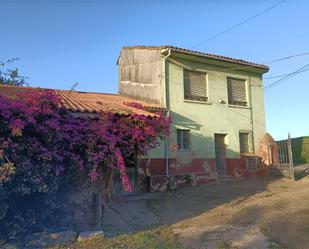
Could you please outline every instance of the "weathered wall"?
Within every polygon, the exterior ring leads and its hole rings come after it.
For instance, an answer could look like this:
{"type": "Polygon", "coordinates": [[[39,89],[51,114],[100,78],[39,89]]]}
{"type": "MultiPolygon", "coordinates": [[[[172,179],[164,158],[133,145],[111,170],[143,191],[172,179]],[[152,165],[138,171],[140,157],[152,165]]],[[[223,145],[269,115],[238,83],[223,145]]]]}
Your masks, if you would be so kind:
{"type": "Polygon", "coordinates": [[[163,91],[162,67],[161,58],[161,53],[159,49],[126,48],[123,48],[120,56],[118,60],[118,82],[119,94],[125,96],[141,100],[152,103],[160,104],[164,105],[163,96],[164,96],[163,91]]]}
{"type": "MultiPolygon", "coordinates": [[[[253,153],[258,153],[259,143],[260,139],[265,133],[265,125],[263,88],[260,74],[237,70],[231,71],[221,67],[171,56],[166,68],[167,95],[168,99],[167,105],[170,109],[173,120],[170,139],[169,140],[170,144],[176,144],[176,129],[190,129],[192,151],[189,156],[193,158],[215,158],[214,133],[221,133],[227,134],[226,141],[226,157],[240,159],[239,146],[239,131],[251,131],[253,135],[253,142],[250,146],[253,153]],[[205,103],[188,100],[184,100],[183,69],[196,70],[207,73],[207,82],[209,102],[205,103]],[[246,79],[249,107],[232,106],[228,104],[227,77],[246,79]],[[219,103],[220,99],[226,102],[223,104],[219,103]]],[[[150,152],[152,158],[164,158],[164,147],[163,145],[150,152]]],[[[173,152],[170,145],[169,156],[176,159],[177,153],[173,152]]]]}

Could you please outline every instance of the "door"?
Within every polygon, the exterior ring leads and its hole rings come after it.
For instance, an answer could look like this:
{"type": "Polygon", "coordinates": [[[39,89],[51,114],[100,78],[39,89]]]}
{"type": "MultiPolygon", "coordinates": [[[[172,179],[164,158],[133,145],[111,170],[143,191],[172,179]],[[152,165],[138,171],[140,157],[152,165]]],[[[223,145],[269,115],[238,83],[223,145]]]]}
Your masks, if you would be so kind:
{"type": "Polygon", "coordinates": [[[216,168],[218,175],[226,175],[226,165],[225,140],[226,134],[215,134],[215,148],[216,164],[216,168]]]}

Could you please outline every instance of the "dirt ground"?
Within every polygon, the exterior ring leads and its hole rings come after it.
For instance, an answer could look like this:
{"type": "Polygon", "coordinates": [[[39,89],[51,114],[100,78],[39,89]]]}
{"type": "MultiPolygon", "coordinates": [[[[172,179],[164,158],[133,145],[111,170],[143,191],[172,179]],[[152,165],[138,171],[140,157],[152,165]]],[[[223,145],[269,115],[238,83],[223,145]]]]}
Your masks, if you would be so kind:
{"type": "Polygon", "coordinates": [[[263,178],[220,182],[187,188],[183,188],[168,192],[124,197],[114,201],[106,216],[104,230],[111,235],[147,229],[164,225],[171,225],[175,233],[186,248],[205,248],[209,249],[216,248],[261,249],[272,248],[309,249],[309,177],[296,181],[285,179],[263,178]]]}

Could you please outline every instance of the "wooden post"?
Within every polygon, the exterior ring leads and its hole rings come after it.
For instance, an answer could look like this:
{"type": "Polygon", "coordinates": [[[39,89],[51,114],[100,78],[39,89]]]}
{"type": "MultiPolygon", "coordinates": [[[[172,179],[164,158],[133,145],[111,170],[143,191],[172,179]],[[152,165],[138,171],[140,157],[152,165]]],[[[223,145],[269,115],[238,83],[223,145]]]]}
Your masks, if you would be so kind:
{"type": "Polygon", "coordinates": [[[290,177],[294,180],[295,180],[294,169],[293,161],[292,148],[290,134],[289,132],[288,137],[288,151],[289,163],[290,173],[290,177]]]}

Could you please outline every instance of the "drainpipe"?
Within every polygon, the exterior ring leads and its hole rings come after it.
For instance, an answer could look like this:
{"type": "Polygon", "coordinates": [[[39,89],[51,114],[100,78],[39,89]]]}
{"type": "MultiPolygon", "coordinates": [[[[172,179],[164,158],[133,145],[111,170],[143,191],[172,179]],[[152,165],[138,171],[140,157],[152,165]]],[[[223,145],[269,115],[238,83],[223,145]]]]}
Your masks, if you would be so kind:
{"type": "MultiPolygon", "coordinates": [[[[168,135],[166,135],[165,138],[165,175],[168,176],[169,174],[169,146],[168,135]]],[[[165,114],[167,118],[169,115],[169,111],[168,111],[165,114]]]]}
{"type": "Polygon", "coordinates": [[[252,149],[255,155],[256,153],[255,148],[255,144],[254,133],[255,135],[254,126],[254,119],[253,114],[252,97],[252,87],[251,76],[249,76],[249,83],[250,99],[250,103],[249,101],[251,113],[250,117],[251,115],[251,119],[252,135],[252,149]]]}
{"type": "Polygon", "coordinates": [[[166,85],[166,72],[165,74],[166,70],[166,62],[167,58],[171,55],[171,49],[169,48],[167,49],[168,53],[165,57],[162,58],[163,62],[162,76],[164,84],[163,85],[163,99],[164,107],[167,108],[168,108],[167,106],[167,102],[166,85]]]}
{"type": "MultiPolygon", "coordinates": [[[[163,97],[164,107],[165,107],[167,111],[166,110],[165,116],[168,117],[169,115],[169,108],[167,105],[168,101],[167,96],[167,88],[166,83],[167,79],[166,74],[166,62],[167,58],[171,55],[171,49],[169,48],[167,49],[168,53],[166,56],[162,58],[163,62],[163,68],[162,72],[163,74],[162,76],[164,84],[163,85],[163,97]]],[[[168,176],[169,174],[169,148],[168,135],[166,135],[165,138],[165,175],[168,176]]]]}

